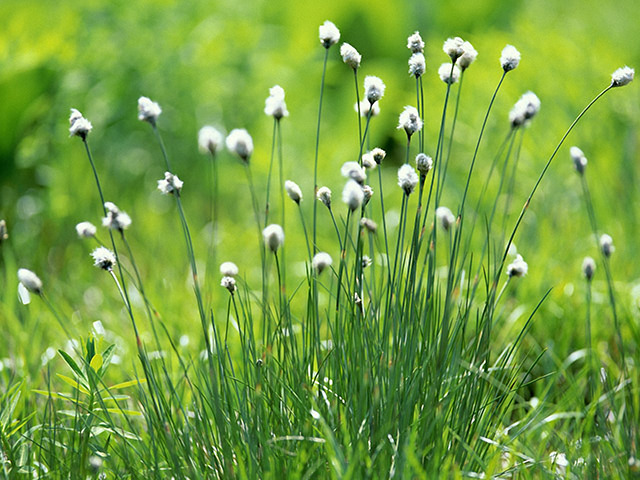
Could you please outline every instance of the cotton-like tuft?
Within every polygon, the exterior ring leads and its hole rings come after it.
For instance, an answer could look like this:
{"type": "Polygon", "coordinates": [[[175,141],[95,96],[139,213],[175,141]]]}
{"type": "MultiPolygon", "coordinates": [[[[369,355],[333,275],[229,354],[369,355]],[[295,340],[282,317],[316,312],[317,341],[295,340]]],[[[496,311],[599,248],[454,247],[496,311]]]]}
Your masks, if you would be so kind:
{"type": "Polygon", "coordinates": [[[584,258],[582,265],[582,270],[583,274],[587,280],[587,281],[591,281],[595,272],[596,268],[596,263],[592,257],[588,256],[584,258]]]}
{"type": "Polygon", "coordinates": [[[300,204],[301,199],[302,201],[303,196],[302,192],[299,186],[293,181],[287,180],[285,183],[285,189],[287,194],[296,204],[300,204]]]}
{"type": "Polygon", "coordinates": [[[348,207],[352,211],[357,210],[362,204],[364,200],[364,192],[360,184],[350,178],[347,182],[343,190],[342,195],[342,200],[348,207]]]}
{"type": "Polygon", "coordinates": [[[616,87],[625,86],[633,81],[635,72],[633,68],[626,66],[616,70],[612,75],[612,81],[611,86],[616,87]]]}
{"type": "Polygon", "coordinates": [[[98,247],[90,254],[94,260],[94,266],[98,267],[107,271],[112,271],[114,266],[116,265],[116,257],[112,251],[104,247],[98,247]]]}
{"type": "Polygon", "coordinates": [[[397,127],[399,129],[404,129],[408,136],[411,137],[415,133],[421,130],[423,123],[416,108],[411,106],[405,106],[403,111],[399,117],[399,123],[397,127]]]}
{"type": "Polygon", "coordinates": [[[266,115],[271,116],[278,120],[289,115],[285,101],[285,92],[283,88],[278,85],[272,86],[269,91],[270,95],[265,101],[265,106],[264,111],[266,115]]]}
{"type": "Polygon", "coordinates": [[[419,32],[417,31],[408,37],[407,42],[407,48],[411,50],[413,54],[414,53],[422,53],[424,49],[425,45],[419,32]]]}
{"type": "Polygon", "coordinates": [[[223,276],[235,277],[239,272],[239,270],[236,264],[232,262],[228,261],[222,263],[219,268],[220,272],[223,276]]]}
{"type": "Polygon", "coordinates": [[[167,171],[165,174],[165,178],[157,181],[158,185],[158,190],[163,194],[179,194],[183,186],[183,182],[175,175],[167,171]]]}
{"type": "Polygon", "coordinates": [[[510,112],[509,119],[512,127],[516,128],[529,123],[532,118],[537,114],[541,106],[541,102],[534,92],[529,91],[522,95],[522,96],[516,103],[510,112]]]}
{"type": "Polygon", "coordinates": [[[281,226],[276,224],[271,224],[263,229],[263,238],[266,246],[274,253],[283,245],[285,237],[284,232],[281,226]]]}
{"type": "Polygon", "coordinates": [[[80,238],[87,238],[94,237],[98,228],[90,222],[86,221],[85,222],[81,222],[77,224],[75,228],[77,233],[80,238]]]}
{"type": "Polygon", "coordinates": [[[458,82],[460,75],[460,70],[457,65],[453,64],[453,70],[451,63],[443,63],[438,70],[438,74],[440,78],[444,83],[449,84],[453,84],[458,82]]]}
{"type": "Polygon", "coordinates": [[[443,46],[443,50],[451,59],[454,63],[464,52],[463,46],[465,41],[459,37],[455,37],[453,38],[449,38],[444,42],[443,46]]]}
{"type": "Polygon", "coordinates": [[[138,100],[138,119],[141,121],[146,121],[155,127],[157,119],[162,112],[162,110],[158,103],[153,101],[147,97],[141,96],[138,100]]]}
{"type": "Polygon", "coordinates": [[[385,88],[386,88],[384,83],[379,77],[373,76],[366,76],[364,82],[365,96],[369,103],[373,104],[378,101],[384,96],[385,88]]]}
{"type": "Polygon", "coordinates": [[[462,45],[463,52],[461,56],[457,59],[457,65],[464,71],[476,60],[478,53],[470,42],[466,41],[462,45]]]}
{"type": "Polygon", "coordinates": [[[212,126],[203,126],[198,133],[198,146],[201,153],[207,153],[216,154],[222,147],[224,138],[221,132],[212,126]]]}
{"type": "MultiPolygon", "coordinates": [[[[370,115],[372,117],[379,115],[380,111],[380,107],[378,102],[371,104],[365,97],[360,103],[360,117],[366,117],[370,115]]],[[[358,113],[358,103],[354,103],[354,110],[358,113]]]]}
{"type": "Polygon", "coordinates": [[[445,231],[449,231],[452,226],[454,225],[456,220],[455,217],[449,208],[445,206],[441,206],[436,209],[435,213],[437,220],[445,231]]]}
{"type": "Polygon", "coordinates": [[[417,170],[422,174],[420,175],[425,175],[432,169],[433,165],[433,161],[431,157],[423,153],[419,153],[416,157],[416,166],[417,170]]]}
{"type": "Polygon", "coordinates": [[[426,62],[423,52],[413,53],[408,62],[409,66],[409,74],[417,78],[421,77],[425,73],[426,69],[426,62]]]}
{"type": "Polygon", "coordinates": [[[228,150],[233,153],[239,156],[243,161],[248,162],[253,152],[253,143],[252,138],[246,129],[233,129],[227,137],[225,142],[228,150]]]}
{"type": "Polygon", "coordinates": [[[505,72],[508,72],[515,69],[518,65],[520,61],[521,57],[520,53],[514,46],[510,45],[506,45],[503,49],[501,53],[500,62],[502,67],[505,72]]]}
{"type": "Polygon", "coordinates": [[[414,190],[417,184],[418,184],[419,178],[415,170],[408,164],[404,164],[399,168],[398,173],[398,185],[402,188],[406,195],[410,195],[414,190]]]}
{"type": "Polygon", "coordinates": [[[104,206],[107,211],[107,215],[102,219],[102,223],[104,227],[122,232],[126,229],[131,225],[131,219],[129,215],[125,212],[121,211],[114,203],[110,202],[105,202],[104,206]]]}
{"type": "Polygon", "coordinates": [[[40,294],[42,291],[43,284],[39,277],[32,271],[24,268],[20,268],[17,273],[18,279],[21,284],[30,292],[40,294]]]}
{"type": "Polygon", "coordinates": [[[328,268],[332,265],[332,257],[328,253],[324,252],[319,252],[313,257],[312,262],[312,266],[319,274],[323,271],[328,268]]]}
{"type": "Polygon", "coordinates": [[[72,108],[69,120],[70,126],[69,131],[71,136],[80,136],[84,141],[92,129],[92,124],[76,109],[72,108]]]}
{"type": "Polygon", "coordinates": [[[576,146],[572,146],[570,149],[570,155],[573,161],[575,169],[578,173],[582,175],[586,169],[587,163],[587,159],[582,150],[576,146]]]}
{"type": "Polygon", "coordinates": [[[340,53],[345,64],[349,65],[352,69],[356,70],[359,68],[362,58],[359,52],[351,45],[345,42],[342,45],[340,49],[340,53]]]}
{"type": "Polygon", "coordinates": [[[349,178],[356,181],[361,185],[365,183],[366,177],[366,173],[363,167],[358,164],[358,162],[350,161],[349,162],[345,162],[341,168],[341,175],[344,177],[349,178]]]}
{"type": "Polygon", "coordinates": [[[327,49],[338,42],[340,38],[340,31],[332,21],[326,20],[319,28],[319,38],[322,45],[327,49]]]}
{"type": "Polygon", "coordinates": [[[528,270],[528,265],[520,254],[517,254],[516,259],[512,263],[507,266],[506,274],[510,277],[521,277],[527,274],[528,270]]]}

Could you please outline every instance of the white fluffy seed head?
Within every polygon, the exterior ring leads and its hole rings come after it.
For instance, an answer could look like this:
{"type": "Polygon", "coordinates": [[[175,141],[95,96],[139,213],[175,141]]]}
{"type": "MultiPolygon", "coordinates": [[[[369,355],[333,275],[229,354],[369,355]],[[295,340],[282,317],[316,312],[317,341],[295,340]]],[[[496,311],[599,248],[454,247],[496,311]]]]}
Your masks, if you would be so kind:
{"type": "Polygon", "coordinates": [[[440,78],[444,83],[449,84],[453,84],[458,82],[460,75],[460,70],[458,66],[454,64],[452,70],[452,63],[442,63],[438,70],[438,74],[440,78]]]}
{"type": "Polygon", "coordinates": [[[207,153],[216,154],[222,147],[224,138],[221,132],[212,126],[203,126],[198,133],[198,146],[201,153],[207,153]]]}
{"type": "Polygon", "coordinates": [[[97,230],[95,225],[90,222],[86,221],[85,222],[81,222],[77,224],[75,228],[77,233],[80,238],[89,238],[95,236],[97,230]]]}
{"type": "Polygon", "coordinates": [[[340,37],[340,31],[332,21],[326,20],[323,24],[319,26],[319,38],[322,45],[327,49],[339,41],[340,37]]]}
{"type": "Polygon", "coordinates": [[[341,46],[340,53],[345,64],[349,65],[352,69],[356,70],[359,68],[361,61],[361,54],[351,45],[345,42],[341,46]]]}
{"type": "Polygon", "coordinates": [[[457,64],[463,72],[465,70],[476,60],[478,53],[470,42],[465,41],[462,46],[463,52],[461,56],[457,59],[457,64]]]}
{"type": "Polygon", "coordinates": [[[263,229],[263,236],[265,244],[271,251],[275,253],[282,246],[284,242],[284,232],[281,226],[276,224],[271,224],[263,229]]]}
{"type": "Polygon", "coordinates": [[[239,272],[239,270],[236,264],[232,262],[228,261],[222,263],[219,268],[220,272],[223,276],[235,277],[239,272]]]}
{"type": "Polygon", "coordinates": [[[29,291],[38,294],[40,294],[42,291],[43,284],[39,277],[32,271],[24,268],[20,268],[17,273],[18,279],[21,284],[29,291]]]}
{"type": "Polygon", "coordinates": [[[364,194],[363,205],[367,205],[372,197],[374,193],[372,187],[368,185],[364,185],[362,188],[364,194]]]}
{"type": "Polygon", "coordinates": [[[615,250],[615,248],[613,244],[613,240],[611,236],[607,234],[602,234],[599,240],[602,252],[606,258],[610,257],[615,250]]]}
{"type": "Polygon", "coordinates": [[[435,213],[437,220],[445,231],[449,231],[452,226],[454,225],[456,220],[455,217],[449,208],[445,206],[441,206],[436,209],[435,213]]]}
{"type": "Polygon", "coordinates": [[[426,62],[423,52],[413,53],[408,62],[409,68],[409,74],[417,78],[421,77],[425,73],[426,69],[426,62]]]}
{"type": "Polygon", "coordinates": [[[348,207],[352,211],[357,210],[362,204],[364,200],[364,192],[360,184],[354,180],[350,178],[347,182],[343,190],[342,195],[342,200],[348,207]]]}
{"type": "Polygon", "coordinates": [[[330,209],[331,207],[331,197],[332,193],[331,191],[328,187],[324,186],[319,188],[316,194],[316,198],[323,203],[326,207],[330,209]]]}
{"type": "Polygon", "coordinates": [[[9,238],[8,230],[7,227],[6,222],[3,218],[1,221],[0,219],[0,245],[9,238]]]}
{"type": "Polygon", "coordinates": [[[377,164],[381,164],[385,157],[386,157],[386,153],[383,149],[375,147],[370,153],[371,153],[374,160],[377,164]]]}
{"type": "Polygon", "coordinates": [[[443,46],[443,50],[451,59],[454,63],[464,52],[463,48],[464,42],[463,38],[457,37],[449,38],[444,42],[443,46]]]}
{"type": "Polygon", "coordinates": [[[371,151],[369,151],[362,155],[362,166],[366,169],[374,169],[377,165],[376,161],[375,160],[371,151]]]}
{"type": "Polygon", "coordinates": [[[82,113],[76,109],[72,108],[71,113],[69,118],[70,128],[69,127],[70,136],[78,136],[84,140],[92,129],[92,124],[87,119],[83,117],[82,113]]]}
{"type": "Polygon", "coordinates": [[[346,178],[349,178],[357,182],[361,185],[363,185],[366,179],[366,173],[363,167],[358,164],[358,162],[350,161],[349,162],[345,162],[341,168],[341,175],[346,178]]]}
{"type": "Polygon", "coordinates": [[[158,185],[158,190],[163,194],[171,194],[180,193],[183,183],[177,176],[169,172],[165,172],[165,178],[157,181],[158,185]]]}
{"type": "Polygon", "coordinates": [[[365,96],[369,103],[373,104],[378,101],[384,96],[385,88],[386,88],[384,83],[379,77],[373,76],[366,76],[364,82],[365,96]]]}
{"type": "Polygon", "coordinates": [[[299,186],[293,181],[287,180],[285,183],[285,189],[287,194],[296,204],[300,204],[301,199],[302,201],[303,196],[302,192],[299,186]]]}
{"type": "Polygon", "coordinates": [[[423,123],[416,108],[411,106],[405,106],[403,111],[399,117],[398,129],[404,129],[408,137],[421,130],[423,123]]]}
{"type": "Polygon", "coordinates": [[[328,268],[332,265],[332,257],[328,253],[324,252],[319,252],[313,257],[312,262],[312,266],[319,274],[323,271],[328,268]]]}
{"type": "Polygon", "coordinates": [[[541,102],[535,93],[529,91],[522,95],[522,96],[516,103],[510,112],[509,119],[512,127],[516,128],[528,124],[531,120],[539,111],[541,106],[541,102]]]}
{"type": "Polygon", "coordinates": [[[236,289],[236,279],[231,276],[223,276],[221,280],[221,286],[225,288],[233,295],[236,289]]]}
{"type": "Polygon", "coordinates": [[[125,212],[121,211],[114,203],[110,202],[105,202],[104,206],[107,211],[107,215],[102,219],[102,223],[104,227],[122,232],[126,229],[131,225],[131,219],[129,215],[125,212]]]}
{"type": "Polygon", "coordinates": [[[512,263],[507,266],[506,273],[509,277],[521,277],[527,274],[528,270],[528,265],[520,254],[517,254],[515,259],[512,263]]]}
{"type": "Polygon", "coordinates": [[[416,172],[413,167],[408,164],[404,164],[399,168],[398,173],[398,185],[402,188],[406,195],[410,195],[414,190],[419,180],[419,178],[416,172]]]}
{"type": "Polygon", "coordinates": [[[225,142],[228,150],[233,153],[239,156],[243,161],[248,162],[253,152],[253,143],[252,138],[246,129],[233,129],[226,138],[225,142]]]}
{"type": "Polygon", "coordinates": [[[157,119],[162,112],[162,110],[159,104],[144,96],[141,96],[138,100],[138,119],[141,121],[146,121],[155,126],[157,119]]]}
{"type": "Polygon", "coordinates": [[[419,153],[416,157],[416,167],[418,171],[419,171],[421,175],[425,175],[432,169],[433,165],[433,161],[431,157],[423,153],[419,153]]]}
{"type": "Polygon", "coordinates": [[[372,117],[379,115],[380,111],[380,107],[378,102],[371,104],[367,99],[363,99],[360,103],[360,108],[358,111],[358,103],[354,103],[354,109],[357,113],[359,111],[361,117],[366,117],[370,115],[372,117]]]}
{"type": "Polygon", "coordinates": [[[570,149],[570,155],[573,161],[575,169],[578,173],[582,175],[586,169],[587,163],[587,159],[582,150],[576,146],[572,146],[570,149]]]}
{"type": "Polygon", "coordinates": [[[520,61],[521,57],[520,53],[514,46],[510,45],[506,45],[503,49],[501,53],[500,62],[502,67],[505,72],[508,72],[515,69],[518,65],[520,61]]]}
{"type": "Polygon", "coordinates": [[[633,81],[635,72],[633,68],[626,66],[616,70],[612,75],[612,81],[611,86],[616,87],[625,86],[633,81]]]}
{"type": "Polygon", "coordinates": [[[372,220],[368,218],[363,217],[360,221],[360,225],[369,232],[372,233],[376,233],[377,229],[377,224],[372,220]]]}
{"type": "Polygon", "coordinates": [[[582,270],[583,274],[588,281],[592,279],[596,269],[596,263],[592,257],[588,256],[584,258],[582,265],[582,270]]]}
{"type": "Polygon", "coordinates": [[[422,53],[424,49],[425,44],[421,37],[420,33],[417,31],[408,37],[407,42],[407,48],[411,50],[413,54],[414,53],[422,53]]]}
{"type": "Polygon", "coordinates": [[[264,111],[266,115],[271,116],[278,120],[289,115],[285,101],[285,91],[281,86],[275,85],[269,89],[269,96],[265,101],[265,106],[264,111]]]}
{"type": "Polygon", "coordinates": [[[94,260],[94,266],[98,267],[107,271],[112,271],[114,266],[116,265],[116,257],[112,251],[104,247],[98,247],[90,254],[94,260]]]}

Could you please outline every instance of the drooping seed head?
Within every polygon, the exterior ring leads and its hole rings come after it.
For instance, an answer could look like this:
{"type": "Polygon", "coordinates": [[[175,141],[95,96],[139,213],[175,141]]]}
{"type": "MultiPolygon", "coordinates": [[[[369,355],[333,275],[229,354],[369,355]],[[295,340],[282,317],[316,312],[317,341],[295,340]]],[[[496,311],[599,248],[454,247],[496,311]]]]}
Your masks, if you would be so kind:
{"type": "Polygon", "coordinates": [[[198,142],[200,153],[205,153],[216,154],[222,147],[224,139],[223,134],[213,126],[203,126],[198,133],[198,142]]]}
{"type": "Polygon", "coordinates": [[[615,70],[612,75],[612,81],[611,86],[616,87],[625,86],[633,81],[635,72],[633,68],[626,66],[615,70]]]}
{"type": "Polygon", "coordinates": [[[264,111],[266,115],[271,116],[278,120],[289,115],[285,101],[285,92],[283,88],[276,84],[275,86],[270,88],[269,93],[270,94],[265,101],[265,106],[264,111]]]}
{"type": "Polygon", "coordinates": [[[116,257],[112,251],[104,247],[98,247],[90,254],[94,260],[94,266],[98,267],[106,271],[112,271],[114,266],[116,265],[116,257]]]}
{"type": "Polygon", "coordinates": [[[449,208],[445,206],[440,206],[435,210],[436,217],[441,226],[445,231],[449,231],[451,227],[455,224],[456,220],[455,216],[453,214],[449,208]]]}
{"type": "Polygon", "coordinates": [[[285,189],[287,194],[295,203],[299,205],[301,200],[302,200],[303,196],[302,192],[299,186],[293,181],[287,180],[285,183],[285,189]]]}
{"type": "Polygon", "coordinates": [[[341,168],[341,175],[344,177],[349,178],[357,182],[361,185],[363,185],[366,179],[366,173],[363,167],[358,164],[358,162],[350,161],[345,162],[341,168]]]}
{"type": "Polygon", "coordinates": [[[426,62],[423,52],[413,53],[408,62],[409,68],[409,74],[417,78],[421,77],[425,73],[426,69],[426,62]]]}
{"type": "Polygon", "coordinates": [[[158,186],[158,190],[163,194],[171,194],[180,193],[183,183],[177,176],[167,171],[165,174],[165,178],[157,181],[158,186]]]}
{"type": "Polygon", "coordinates": [[[360,221],[360,223],[361,227],[365,228],[368,232],[372,233],[376,233],[377,229],[377,224],[372,220],[368,218],[363,217],[360,221]]]}
{"type": "Polygon", "coordinates": [[[248,163],[249,159],[253,152],[253,143],[252,138],[246,129],[233,129],[227,137],[225,142],[228,150],[233,153],[239,156],[244,162],[248,163]]]}
{"type": "Polygon", "coordinates": [[[77,136],[84,140],[92,129],[92,124],[85,118],[83,116],[81,112],[74,108],[72,108],[69,120],[70,126],[69,131],[71,136],[77,136]]]}
{"type": "Polygon", "coordinates": [[[478,53],[470,42],[465,41],[462,46],[463,52],[461,56],[457,59],[457,65],[464,71],[476,60],[478,53]]]}
{"type": "Polygon", "coordinates": [[[420,33],[417,31],[408,37],[407,42],[407,48],[411,50],[413,54],[414,53],[422,53],[424,49],[425,44],[421,37],[420,33]]]}
{"type": "Polygon", "coordinates": [[[340,53],[345,64],[349,65],[352,69],[356,70],[359,68],[361,61],[361,54],[351,45],[345,42],[341,46],[340,53]]]}
{"type": "Polygon", "coordinates": [[[602,234],[599,240],[602,252],[605,257],[609,258],[615,250],[613,243],[612,237],[607,234],[602,234]]]}
{"type": "Polygon", "coordinates": [[[385,88],[386,88],[384,83],[379,77],[373,76],[366,76],[364,82],[365,96],[371,105],[380,100],[384,96],[385,88]]]}
{"type": "Polygon", "coordinates": [[[330,209],[331,207],[331,197],[332,193],[330,189],[328,187],[324,186],[319,188],[316,194],[316,196],[317,200],[321,201],[326,207],[330,209]]]}
{"type": "Polygon", "coordinates": [[[413,167],[408,164],[404,164],[399,168],[398,173],[398,185],[402,188],[406,195],[410,195],[414,190],[419,181],[419,177],[413,167]]]}
{"type": "Polygon", "coordinates": [[[274,253],[283,245],[285,237],[284,232],[281,226],[276,224],[271,224],[263,229],[263,237],[265,245],[274,253]]]}
{"type": "MultiPolygon", "coordinates": [[[[360,116],[366,118],[369,114],[372,118],[380,114],[380,107],[378,102],[371,104],[367,99],[363,99],[360,103],[360,116]]],[[[354,110],[358,113],[358,103],[354,103],[354,110]]]]}
{"type": "Polygon", "coordinates": [[[146,121],[155,127],[157,119],[162,112],[162,110],[158,103],[153,101],[147,97],[141,96],[138,100],[138,119],[141,121],[146,121]]]}
{"type": "Polygon", "coordinates": [[[42,291],[43,284],[39,277],[32,271],[24,268],[20,268],[17,273],[18,279],[21,284],[30,292],[40,294],[42,291]]]}
{"type": "Polygon", "coordinates": [[[522,96],[516,103],[510,112],[509,117],[510,123],[514,129],[523,125],[527,125],[535,115],[540,111],[541,103],[539,99],[534,92],[529,91],[522,95],[522,96]]]}
{"type": "Polygon", "coordinates": [[[239,270],[236,264],[232,262],[228,261],[222,263],[219,268],[220,272],[223,276],[235,277],[239,272],[239,270]]]}
{"type": "Polygon", "coordinates": [[[449,38],[444,42],[443,47],[443,51],[451,58],[452,62],[456,62],[456,61],[464,52],[463,48],[464,42],[463,38],[457,37],[449,38]]]}
{"type": "Polygon", "coordinates": [[[332,257],[328,253],[324,252],[319,252],[313,257],[312,262],[312,267],[320,274],[326,269],[332,265],[332,257]]]}
{"type": "Polygon", "coordinates": [[[125,212],[121,211],[114,203],[110,202],[105,202],[104,206],[107,211],[107,215],[102,219],[102,223],[104,227],[122,232],[126,229],[131,225],[131,219],[129,215],[125,212]]]}
{"type": "Polygon", "coordinates": [[[519,254],[517,254],[515,259],[512,263],[507,266],[506,273],[510,277],[521,277],[527,274],[528,270],[528,264],[524,261],[522,256],[519,254]]]}
{"type": "Polygon", "coordinates": [[[90,238],[95,236],[97,230],[96,226],[90,222],[86,221],[85,222],[81,222],[77,224],[75,228],[77,233],[80,238],[90,238]]]}
{"type": "Polygon", "coordinates": [[[360,184],[354,180],[350,179],[347,182],[343,190],[342,195],[342,200],[348,207],[352,211],[357,210],[362,204],[364,200],[364,192],[360,184]]]}
{"type": "Polygon", "coordinates": [[[520,61],[521,57],[520,53],[514,46],[510,45],[506,45],[503,49],[501,53],[500,62],[502,67],[505,72],[508,72],[515,69],[518,65],[520,61]]]}
{"type": "Polygon", "coordinates": [[[340,38],[340,32],[333,22],[326,20],[323,24],[319,26],[319,38],[322,45],[327,49],[338,42],[340,38]]]}
{"type": "Polygon", "coordinates": [[[398,129],[404,129],[408,137],[410,137],[415,133],[421,130],[423,123],[416,108],[411,106],[405,106],[403,111],[399,117],[398,129]]]}
{"type": "Polygon", "coordinates": [[[454,64],[450,63],[443,63],[438,70],[438,74],[441,80],[446,84],[453,84],[458,82],[460,75],[460,70],[458,66],[454,64]]]}
{"type": "Polygon", "coordinates": [[[587,280],[587,281],[591,281],[595,272],[596,268],[596,263],[592,257],[588,256],[584,258],[582,265],[582,270],[583,274],[587,280]]]}
{"type": "Polygon", "coordinates": [[[420,174],[424,176],[432,169],[433,165],[433,161],[431,157],[423,153],[419,153],[416,157],[415,162],[416,160],[416,167],[420,174]]]}
{"type": "Polygon", "coordinates": [[[225,288],[233,295],[236,290],[236,280],[231,276],[223,276],[221,280],[221,286],[225,288]]]}
{"type": "Polygon", "coordinates": [[[576,170],[579,174],[583,175],[587,165],[587,159],[581,149],[576,146],[572,146],[570,149],[570,155],[573,161],[576,170]]]}

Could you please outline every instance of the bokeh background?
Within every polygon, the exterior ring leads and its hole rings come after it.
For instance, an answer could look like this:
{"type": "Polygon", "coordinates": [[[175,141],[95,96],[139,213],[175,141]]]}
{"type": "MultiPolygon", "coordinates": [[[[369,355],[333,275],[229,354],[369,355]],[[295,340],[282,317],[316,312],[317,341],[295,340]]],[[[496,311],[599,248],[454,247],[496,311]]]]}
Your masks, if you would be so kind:
{"type": "MultiPolygon", "coordinates": [[[[268,169],[273,121],[262,113],[269,86],[282,85],[291,115],[282,121],[286,177],[298,181],[307,197],[303,208],[310,215],[317,106],[324,50],[318,42],[318,25],[330,18],[341,30],[341,40],[353,44],[364,57],[359,76],[378,75],[388,84],[381,115],[372,124],[372,142],[386,149],[385,186],[391,207],[398,210],[394,171],[404,158],[404,134],[395,128],[402,106],[415,103],[415,83],[407,73],[406,36],[419,29],[426,43],[427,73],[425,79],[427,153],[433,155],[445,88],[434,72],[447,58],[440,48],[447,37],[459,35],[473,44],[480,54],[466,75],[445,203],[455,210],[485,109],[501,74],[498,58],[504,45],[511,42],[523,53],[520,67],[509,75],[496,104],[480,154],[477,175],[480,180],[508,129],[508,111],[521,94],[532,89],[542,100],[542,110],[529,129],[523,144],[514,204],[518,210],[554,146],[578,112],[610,82],[610,74],[621,65],[640,66],[640,3],[634,0],[610,2],[598,0],[476,1],[404,1],[352,0],[348,2],[251,1],[89,0],[84,2],[4,0],[0,3],[0,202],[0,217],[7,220],[11,240],[3,246],[1,325],[8,339],[0,345],[0,357],[20,357],[27,346],[39,355],[47,346],[62,342],[59,329],[37,301],[24,308],[17,303],[15,268],[28,267],[43,277],[46,290],[82,336],[96,320],[125,336],[129,328],[109,278],[95,270],[88,255],[94,244],[78,239],[73,226],[84,219],[99,224],[102,210],[81,141],[68,136],[69,108],[78,108],[95,125],[90,140],[107,199],[113,201],[134,218],[128,236],[149,291],[175,337],[199,331],[188,280],[188,267],[173,201],[157,193],[156,184],[165,167],[149,126],[137,121],[137,98],[146,94],[164,108],[159,124],[176,172],[185,182],[183,198],[200,259],[205,259],[210,228],[209,158],[197,152],[197,130],[206,123],[222,129],[247,128],[254,138],[253,177],[263,186],[268,169]]],[[[585,255],[596,256],[580,192],[580,185],[567,151],[572,144],[579,145],[589,158],[588,175],[601,228],[612,235],[617,248],[612,266],[624,309],[636,322],[640,300],[638,199],[640,108],[638,84],[610,92],[585,118],[560,152],[536,197],[515,243],[530,265],[530,273],[515,289],[521,305],[510,321],[516,322],[553,286],[533,329],[533,340],[553,352],[557,328],[574,328],[585,296],[579,268],[585,255]]],[[[357,135],[353,76],[334,46],[330,51],[320,149],[320,181],[332,187],[338,200],[341,185],[339,165],[356,157],[357,135]]],[[[235,261],[258,289],[259,257],[249,195],[241,164],[227,153],[219,155],[223,219],[218,257],[235,261]]],[[[294,284],[304,273],[301,229],[291,207],[286,235],[294,284]]],[[[610,338],[604,282],[595,282],[596,336],[610,338]]],[[[562,336],[562,351],[570,351],[575,336],[562,336]]],[[[326,222],[325,248],[337,250],[326,222]]],[[[207,291],[216,293],[218,278],[211,275],[207,291]]],[[[41,358],[24,359],[37,372],[41,358]]]]}

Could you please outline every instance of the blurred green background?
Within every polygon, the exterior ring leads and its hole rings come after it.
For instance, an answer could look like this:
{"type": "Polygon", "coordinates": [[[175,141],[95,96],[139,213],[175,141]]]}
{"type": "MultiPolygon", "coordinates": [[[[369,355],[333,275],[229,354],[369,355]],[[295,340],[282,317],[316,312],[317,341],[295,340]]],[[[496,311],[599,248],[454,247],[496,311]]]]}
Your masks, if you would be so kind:
{"type": "MultiPolygon", "coordinates": [[[[425,82],[427,153],[433,155],[445,88],[434,72],[447,58],[440,48],[448,36],[461,36],[473,44],[480,54],[466,75],[445,203],[455,210],[485,109],[501,74],[498,58],[505,44],[512,43],[523,53],[520,66],[508,76],[496,104],[480,154],[477,173],[480,180],[508,129],[507,112],[524,91],[533,90],[542,100],[542,109],[525,136],[514,205],[517,211],[552,150],[578,111],[610,82],[610,74],[621,65],[640,66],[639,26],[640,2],[587,0],[494,1],[398,1],[354,0],[347,2],[246,1],[90,0],[85,2],[4,0],[0,3],[0,217],[7,220],[11,239],[5,246],[2,318],[10,340],[0,348],[3,358],[30,344],[38,353],[61,333],[37,301],[24,308],[17,305],[15,270],[18,266],[35,270],[45,282],[45,289],[83,335],[97,319],[114,331],[129,331],[110,280],[90,265],[91,242],[78,240],[73,226],[84,219],[99,224],[102,210],[81,141],[68,136],[69,108],[77,108],[95,125],[89,139],[107,198],[133,216],[129,237],[150,294],[176,336],[198,330],[188,279],[188,266],[173,202],[154,189],[165,168],[150,128],[137,120],[137,98],[146,94],[164,108],[159,124],[176,173],[185,181],[183,198],[200,259],[206,255],[210,204],[208,190],[209,158],[197,152],[197,129],[208,123],[228,131],[237,127],[247,128],[255,140],[252,168],[262,193],[269,162],[273,121],[262,113],[269,87],[279,83],[286,91],[290,117],[283,120],[285,176],[299,182],[307,198],[303,208],[310,215],[317,104],[324,50],[318,42],[318,26],[328,18],[340,28],[343,37],[364,55],[359,76],[378,75],[388,84],[381,115],[372,122],[372,143],[386,148],[385,187],[392,208],[399,209],[394,168],[404,160],[404,134],[395,128],[402,106],[415,103],[415,82],[407,75],[406,37],[418,29],[426,42],[427,72],[425,82]],[[36,329],[40,320],[52,328],[36,329]]],[[[636,84],[610,92],[585,118],[560,152],[533,203],[515,243],[530,265],[530,275],[516,286],[520,300],[529,311],[549,287],[555,287],[534,328],[535,340],[552,347],[551,333],[571,323],[584,298],[579,268],[585,255],[596,256],[578,184],[568,153],[569,146],[579,144],[589,159],[588,174],[600,225],[613,236],[617,249],[612,262],[624,309],[636,319],[640,296],[638,201],[640,95],[636,84]]],[[[357,158],[357,134],[352,73],[334,47],[330,51],[320,149],[320,183],[330,185],[339,204],[341,163],[357,158]]],[[[219,156],[223,215],[219,259],[235,261],[257,288],[258,249],[247,185],[240,163],[225,152],[219,156]]],[[[289,208],[286,238],[294,271],[304,274],[301,229],[293,208],[289,208]]],[[[595,331],[610,329],[603,282],[597,281],[595,300],[602,303],[595,331]]],[[[328,223],[323,223],[322,248],[337,256],[328,223]]],[[[221,297],[216,274],[207,289],[221,297]]]]}

